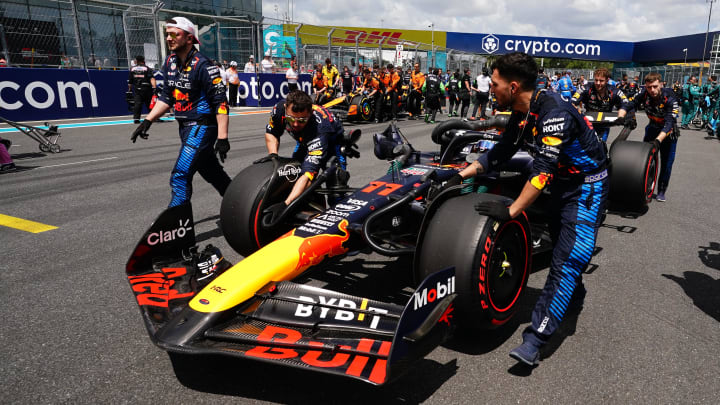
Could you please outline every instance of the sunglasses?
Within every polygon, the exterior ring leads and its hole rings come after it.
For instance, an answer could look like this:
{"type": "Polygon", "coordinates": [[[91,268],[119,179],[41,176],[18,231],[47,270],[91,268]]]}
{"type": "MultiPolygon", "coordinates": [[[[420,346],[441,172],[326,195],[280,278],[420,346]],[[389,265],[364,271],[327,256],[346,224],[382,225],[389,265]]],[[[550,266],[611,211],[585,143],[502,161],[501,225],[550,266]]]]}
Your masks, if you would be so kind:
{"type": "Polygon", "coordinates": [[[288,115],[285,116],[285,117],[289,124],[290,122],[291,124],[296,122],[302,124],[306,123],[309,121],[310,117],[295,117],[288,115]]]}
{"type": "Polygon", "coordinates": [[[178,39],[176,38],[183,35],[178,33],[172,32],[166,32],[166,37],[168,36],[172,38],[173,39],[178,39]]]}

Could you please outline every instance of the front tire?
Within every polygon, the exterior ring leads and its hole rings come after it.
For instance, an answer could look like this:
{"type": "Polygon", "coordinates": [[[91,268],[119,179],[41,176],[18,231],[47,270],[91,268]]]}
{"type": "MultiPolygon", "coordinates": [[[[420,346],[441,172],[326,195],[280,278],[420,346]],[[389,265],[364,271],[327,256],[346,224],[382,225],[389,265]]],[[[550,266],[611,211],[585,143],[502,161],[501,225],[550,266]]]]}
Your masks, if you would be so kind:
{"type": "MultiPolygon", "coordinates": [[[[291,190],[293,182],[281,177],[272,186],[271,192],[266,192],[272,175],[274,166],[273,162],[254,164],[244,169],[236,176],[228,187],[223,197],[220,213],[220,223],[224,236],[228,243],[235,251],[244,256],[248,256],[260,248],[288,231],[291,227],[282,225],[275,228],[269,229],[262,226],[262,209],[284,200],[291,190]],[[267,201],[263,201],[263,197],[267,197],[267,201]]],[[[278,170],[282,170],[289,165],[295,168],[299,166],[298,162],[287,159],[281,159],[278,170]]]]}
{"type": "Polygon", "coordinates": [[[489,194],[469,194],[446,200],[429,221],[428,225],[419,242],[420,250],[415,258],[416,278],[420,280],[437,271],[455,266],[457,318],[461,326],[471,329],[489,329],[497,327],[509,321],[515,313],[526,286],[531,268],[531,236],[530,227],[525,214],[501,224],[489,217],[478,215],[474,210],[474,204],[480,201],[502,201],[509,204],[508,198],[489,194]]]}

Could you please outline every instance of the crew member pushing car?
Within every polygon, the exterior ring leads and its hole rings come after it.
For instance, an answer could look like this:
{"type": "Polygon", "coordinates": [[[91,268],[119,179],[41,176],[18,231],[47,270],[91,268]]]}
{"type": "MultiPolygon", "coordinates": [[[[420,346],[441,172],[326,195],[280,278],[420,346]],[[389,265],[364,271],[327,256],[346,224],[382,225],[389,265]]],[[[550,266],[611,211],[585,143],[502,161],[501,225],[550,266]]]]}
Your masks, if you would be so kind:
{"type": "Polygon", "coordinates": [[[297,142],[291,158],[302,162],[301,166],[302,174],[295,183],[289,195],[284,201],[269,207],[265,212],[275,215],[281,212],[307,188],[318,173],[320,169],[325,167],[330,157],[337,156],[337,166],[344,171],[346,167],[346,160],[340,149],[340,141],[344,134],[343,124],[324,107],[317,105],[313,105],[311,98],[303,91],[297,90],[288,94],[286,100],[278,102],[274,107],[271,113],[270,119],[266,127],[265,142],[269,154],[265,157],[255,161],[254,163],[262,163],[278,156],[280,138],[286,130],[297,142]]]}
{"type": "Polygon", "coordinates": [[[553,242],[553,255],[547,281],[532,313],[532,324],[523,332],[523,343],[510,352],[511,357],[530,365],[539,364],[539,348],[545,345],[570,310],[581,306],[586,292],[580,277],[588,265],[593,251],[608,193],[608,177],[606,156],[603,145],[595,132],[582,115],[559,95],[536,89],[538,67],[532,56],[517,52],[501,56],[491,65],[493,91],[501,108],[511,106],[512,112],[501,141],[447,183],[459,185],[462,180],[482,173],[496,171],[522,147],[535,156],[530,176],[516,200],[508,207],[498,201],[478,203],[475,208],[479,213],[504,222],[520,215],[535,201],[545,188],[550,188],[550,232],[553,242]]]}
{"type": "Polygon", "coordinates": [[[656,72],[651,72],[645,78],[645,88],[634,99],[632,103],[635,109],[643,107],[649,119],[649,123],[646,127],[644,141],[653,143],[656,150],[660,151],[661,163],[656,200],[663,202],[667,200],[665,194],[668,187],[675,155],[679,131],[677,127],[677,120],[679,109],[679,104],[672,89],[663,87],[661,83],[661,75],[656,72]]]}
{"type": "Polygon", "coordinates": [[[215,143],[215,151],[223,162],[230,148],[228,140],[228,107],[220,70],[195,48],[194,44],[198,42],[194,26],[186,17],[176,17],[167,21],[166,37],[169,49],[173,52],[167,59],[163,67],[165,85],[154,108],[134,132],[131,137],[133,143],[140,137],[147,138],[147,131],[155,118],[159,118],[173,106],[178,123],[182,146],[170,180],[172,191],[170,207],[180,205],[190,200],[192,192],[192,179],[196,171],[223,196],[231,180],[218,161],[212,149],[215,143]]]}
{"type": "Polygon", "coordinates": [[[137,64],[130,69],[128,80],[128,92],[134,89],[134,98],[133,115],[134,123],[138,124],[140,121],[142,106],[146,106],[150,111],[150,104],[153,94],[156,89],[156,81],[154,77],[152,69],[145,65],[145,60],[144,56],[137,56],[135,59],[137,64]]]}
{"type": "MultiPolygon", "coordinates": [[[[611,112],[614,107],[618,108],[618,116],[619,123],[624,122],[626,114],[630,108],[629,101],[623,92],[615,86],[610,86],[607,84],[609,77],[609,71],[605,68],[600,68],[594,71],[594,84],[582,91],[576,92],[572,99],[572,103],[576,105],[583,104],[587,111],[594,111],[611,112]]],[[[597,133],[605,143],[608,138],[610,127],[606,127],[597,133]]]]}

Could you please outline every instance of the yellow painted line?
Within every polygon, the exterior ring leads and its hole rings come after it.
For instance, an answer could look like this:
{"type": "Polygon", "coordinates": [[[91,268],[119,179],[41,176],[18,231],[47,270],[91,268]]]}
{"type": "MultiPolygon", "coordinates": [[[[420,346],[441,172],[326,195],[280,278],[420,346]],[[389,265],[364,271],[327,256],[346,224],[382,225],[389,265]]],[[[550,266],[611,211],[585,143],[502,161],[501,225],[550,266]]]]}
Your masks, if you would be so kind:
{"type": "Polygon", "coordinates": [[[37,222],[27,220],[6,215],[0,214],[0,226],[4,226],[28,232],[33,233],[39,233],[52,230],[59,228],[58,227],[37,222]]]}
{"type": "Polygon", "coordinates": [[[597,121],[602,121],[603,113],[604,112],[599,112],[597,117],[597,121]]]}

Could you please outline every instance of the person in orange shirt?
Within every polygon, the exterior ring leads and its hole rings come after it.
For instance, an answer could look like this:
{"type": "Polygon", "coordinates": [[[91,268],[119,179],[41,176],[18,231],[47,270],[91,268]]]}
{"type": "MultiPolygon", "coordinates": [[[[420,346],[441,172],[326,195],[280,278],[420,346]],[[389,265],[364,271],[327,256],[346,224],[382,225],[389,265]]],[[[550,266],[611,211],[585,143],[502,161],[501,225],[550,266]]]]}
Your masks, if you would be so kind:
{"type": "Polygon", "coordinates": [[[387,69],[381,67],[378,74],[378,78],[382,84],[382,89],[381,102],[379,105],[379,109],[376,109],[376,117],[378,117],[379,122],[383,122],[386,111],[386,99],[390,90],[391,79],[391,75],[387,69]]]}
{"type": "Polygon", "coordinates": [[[383,85],[381,81],[374,77],[369,69],[364,69],[363,74],[364,78],[362,88],[361,90],[368,92],[367,97],[374,103],[375,107],[375,123],[379,123],[381,118],[380,113],[382,105],[383,97],[383,85]]]}
{"type": "Polygon", "coordinates": [[[400,75],[396,72],[392,64],[388,64],[386,73],[387,83],[385,83],[386,90],[385,92],[386,96],[390,103],[390,107],[391,119],[397,119],[398,101],[398,93],[400,86],[401,79],[400,75]]]}
{"type": "Polygon", "coordinates": [[[422,95],[422,88],[425,82],[425,76],[420,69],[420,65],[416,63],[414,66],[414,70],[411,74],[411,85],[412,89],[408,98],[408,110],[411,120],[416,118],[414,117],[420,113],[420,109],[423,96],[422,95]]]}
{"type": "Polygon", "coordinates": [[[321,104],[324,100],[324,93],[327,88],[327,83],[326,79],[323,75],[321,69],[316,69],[312,84],[313,92],[313,97],[315,104],[321,104]]]}

